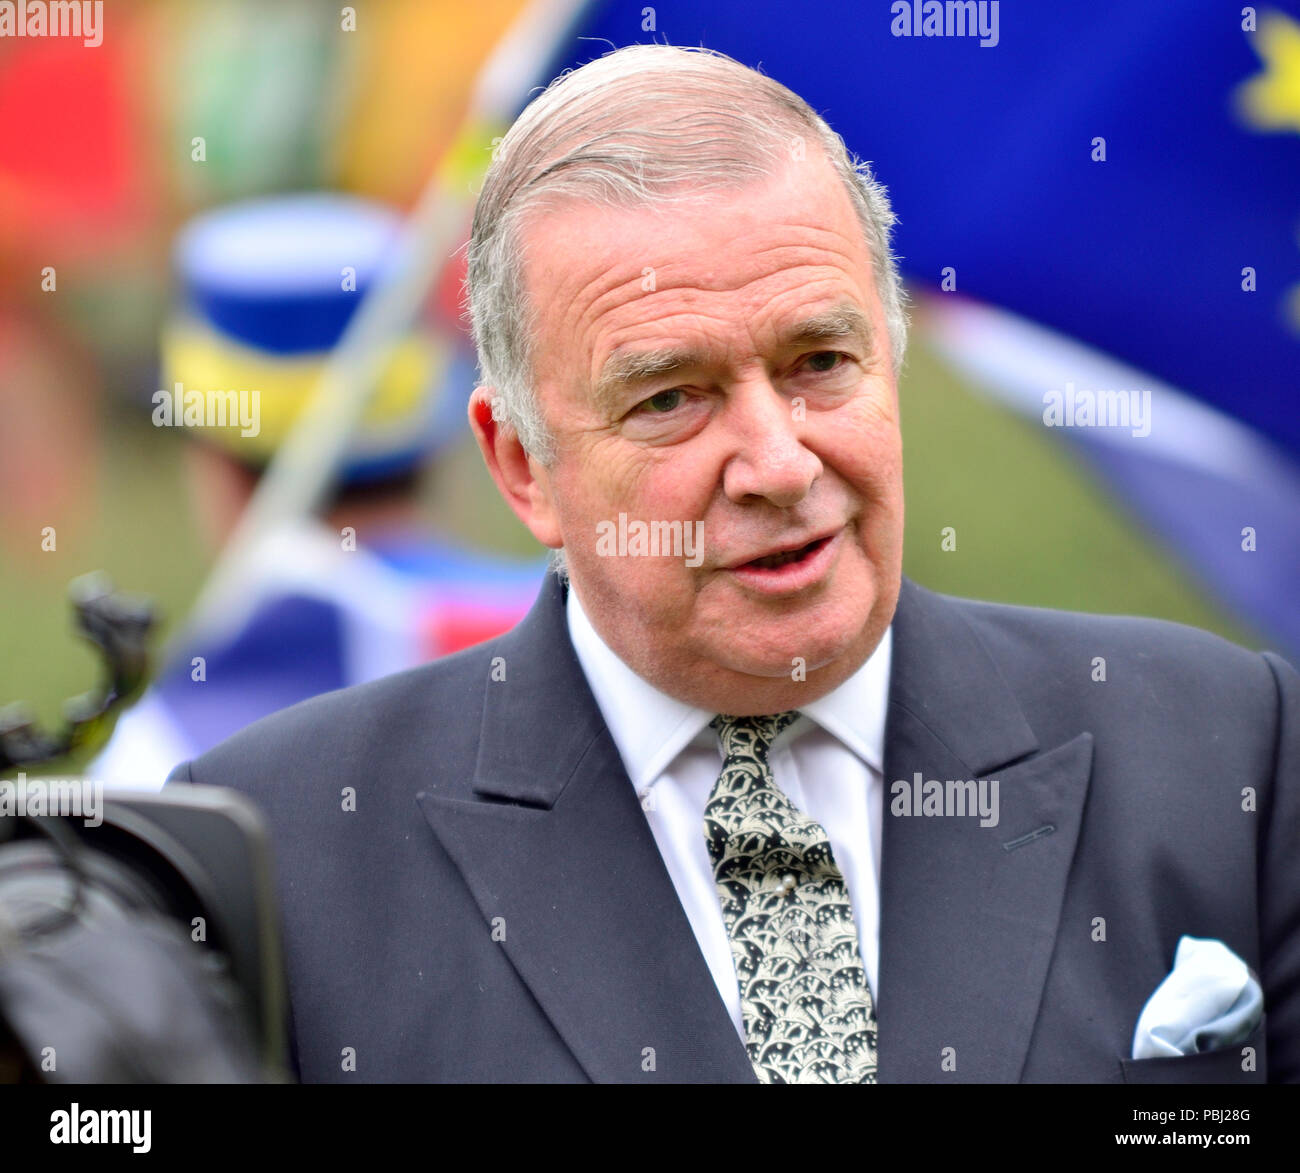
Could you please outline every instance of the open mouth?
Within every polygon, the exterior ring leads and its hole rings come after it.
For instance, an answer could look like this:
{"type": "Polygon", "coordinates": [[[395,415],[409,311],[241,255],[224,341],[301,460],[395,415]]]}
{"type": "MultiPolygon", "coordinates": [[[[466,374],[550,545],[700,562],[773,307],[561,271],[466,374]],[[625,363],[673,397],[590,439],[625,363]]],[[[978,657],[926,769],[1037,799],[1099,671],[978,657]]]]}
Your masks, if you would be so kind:
{"type": "Polygon", "coordinates": [[[792,563],[800,562],[812,556],[830,541],[830,538],[822,538],[797,549],[763,557],[743,564],[744,568],[765,569],[776,569],[792,563]]]}

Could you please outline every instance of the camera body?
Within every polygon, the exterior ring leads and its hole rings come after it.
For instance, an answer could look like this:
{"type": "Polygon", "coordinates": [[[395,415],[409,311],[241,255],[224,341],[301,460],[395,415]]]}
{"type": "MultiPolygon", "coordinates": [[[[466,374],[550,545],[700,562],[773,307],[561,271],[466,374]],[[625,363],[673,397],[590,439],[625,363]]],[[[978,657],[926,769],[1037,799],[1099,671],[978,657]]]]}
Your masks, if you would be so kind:
{"type": "Polygon", "coordinates": [[[269,845],[261,815],[243,795],[216,787],[174,787],[160,793],[110,792],[88,779],[26,778],[0,783],[0,1046],[5,1028],[22,1067],[18,1079],[52,1082],[281,1082],[289,1069],[287,1005],[269,845]]]}

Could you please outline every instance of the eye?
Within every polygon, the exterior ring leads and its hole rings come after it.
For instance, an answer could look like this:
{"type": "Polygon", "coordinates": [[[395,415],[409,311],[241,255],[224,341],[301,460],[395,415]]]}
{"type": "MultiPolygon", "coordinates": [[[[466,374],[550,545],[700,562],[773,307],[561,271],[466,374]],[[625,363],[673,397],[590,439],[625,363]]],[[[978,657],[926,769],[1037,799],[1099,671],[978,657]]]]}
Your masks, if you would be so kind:
{"type": "Polygon", "coordinates": [[[658,393],[644,401],[640,406],[652,413],[663,414],[671,412],[680,404],[683,393],[680,389],[670,389],[658,393]]]}
{"type": "Polygon", "coordinates": [[[835,369],[847,356],[840,352],[825,351],[812,354],[806,361],[808,368],[816,373],[825,373],[835,369]]]}

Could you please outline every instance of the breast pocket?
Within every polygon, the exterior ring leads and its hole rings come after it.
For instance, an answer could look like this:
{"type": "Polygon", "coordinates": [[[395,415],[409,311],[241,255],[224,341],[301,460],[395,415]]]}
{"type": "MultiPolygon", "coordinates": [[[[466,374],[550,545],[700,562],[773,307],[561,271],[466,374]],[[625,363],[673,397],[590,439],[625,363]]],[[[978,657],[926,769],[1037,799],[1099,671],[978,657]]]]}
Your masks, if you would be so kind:
{"type": "Polygon", "coordinates": [[[1135,1060],[1119,1059],[1124,1082],[1131,1084],[1245,1084],[1266,1082],[1265,1026],[1267,1018],[1266,1014],[1247,1039],[1221,1049],[1176,1057],[1135,1060]]]}

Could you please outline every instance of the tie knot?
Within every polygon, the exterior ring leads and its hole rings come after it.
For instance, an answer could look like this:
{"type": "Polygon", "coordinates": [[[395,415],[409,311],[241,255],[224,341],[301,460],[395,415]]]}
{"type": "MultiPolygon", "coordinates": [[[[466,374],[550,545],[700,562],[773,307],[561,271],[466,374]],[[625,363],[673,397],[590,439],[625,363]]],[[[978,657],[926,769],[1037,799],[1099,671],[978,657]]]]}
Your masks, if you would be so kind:
{"type": "Polygon", "coordinates": [[[798,711],[787,711],[779,714],[739,717],[720,714],[709,724],[719,735],[725,759],[729,760],[759,757],[766,758],[767,752],[779,734],[795,722],[800,715],[798,711]]]}

